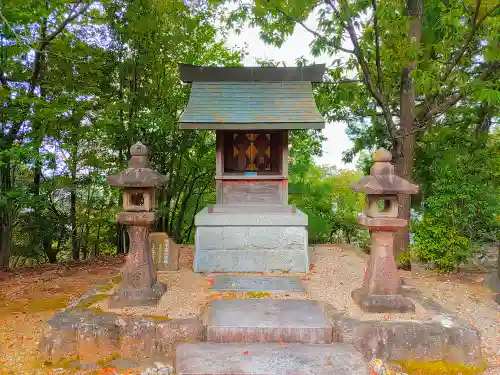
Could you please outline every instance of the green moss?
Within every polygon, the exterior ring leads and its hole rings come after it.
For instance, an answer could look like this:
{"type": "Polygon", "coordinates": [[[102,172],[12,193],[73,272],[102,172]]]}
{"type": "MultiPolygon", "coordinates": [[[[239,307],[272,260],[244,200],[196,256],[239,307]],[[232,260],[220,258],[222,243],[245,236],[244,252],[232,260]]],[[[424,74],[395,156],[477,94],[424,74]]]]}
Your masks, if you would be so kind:
{"type": "Polygon", "coordinates": [[[100,360],[96,361],[96,364],[102,367],[104,367],[105,364],[114,360],[120,359],[121,357],[122,356],[118,353],[114,353],[110,355],[110,356],[100,360]]]}
{"type": "Polygon", "coordinates": [[[77,304],[76,307],[81,308],[85,308],[83,309],[89,308],[95,303],[96,303],[104,299],[109,297],[109,295],[105,294],[95,294],[97,295],[93,295],[77,304]]]}
{"type": "Polygon", "coordinates": [[[123,280],[123,276],[124,275],[120,274],[115,276],[111,279],[111,282],[115,285],[119,284],[123,280]]]}
{"type": "Polygon", "coordinates": [[[247,292],[247,296],[251,298],[266,298],[270,296],[270,293],[266,292],[247,292]]]}
{"type": "Polygon", "coordinates": [[[146,314],[148,315],[142,315],[142,317],[151,319],[154,321],[160,322],[163,321],[168,321],[172,320],[172,318],[168,316],[164,316],[152,315],[146,314]]]}
{"type": "Polygon", "coordinates": [[[100,285],[96,287],[97,290],[101,292],[106,292],[112,289],[115,285],[116,284],[111,283],[107,283],[109,284],[100,285]]]}
{"type": "Polygon", "coordinates": [[[52,369],[56,368],[60,368],[68,370],[75,369],[76,369],[75,363],[79,361],[80,357],[76,354],[62,359],[58,361],[53,362],[51,361],[44,361],[43,364],[44,367],[52,369]]]}
{"type": "Polygon", "coordinates": [[[410,375],[475,375],[484,372],[486,368],[485,364],[479,368],[478,367],[457,363],[450,363],[442,361],[421,362],[412,360],[405,361],[395,361],[402,367],[403,371],[410,375]]]}
{"type": "Polygon", "coordinates": [[[11,314],[11,313],[22,312],[36,313],[41,312],[57,310],[65,308],[67,305],[69,300],[70,299],[66,296],[49,299],[44,299],[25,301],[16,301],[9,303],[5,307],[0,310],[0,313],[11,314]]]}

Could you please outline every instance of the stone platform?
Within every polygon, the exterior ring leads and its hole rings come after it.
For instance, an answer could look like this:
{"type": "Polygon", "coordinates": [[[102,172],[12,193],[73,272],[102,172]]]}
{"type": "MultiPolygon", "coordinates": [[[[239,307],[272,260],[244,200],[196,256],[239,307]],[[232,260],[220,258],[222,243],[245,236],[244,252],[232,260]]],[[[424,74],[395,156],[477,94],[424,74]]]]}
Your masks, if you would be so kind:
{"type": "Polygon", "coordinates": [[[283,276],[252,276],[230,275],[220,275],[215,278],[212,290],[217,291],[252,292],[306,292],[303,284],[299,277],[283,276]]]}
{"type": "Polygon", "coordinates": [[[196,250],[194,264],[194,272],[269,272],[278,271],[305,272],[309,271],[307,216],[299,210],[285,212],[280,212],[273,208],[261,205],[258,210],[245,210],[241,209],[234,212],[219,212],[205,208],[195,216],[196,234],[196,250]]]}
{"type": "Polygon", "coordinates": [[[324,311],[318,302],[306,300],[254,299],[236,299],[215,301],[211,303],[207,326],[207,341],[216,342],[279,342],[321,344],[332,342],[332,327],[325,317],[324,311]]]}
{"type": "Polygon", "coordinates": [[[275,343],[269,344],[233,344],[193,343],[178,345],[176,360],[176,375],[197,375],[201,374],[220,375],[279,375],[290,374],[313,375],[365,375],[370,372],[360,353],[351,346],[342,344],[326,345],[289,344],[281,345],[275,343]]]}

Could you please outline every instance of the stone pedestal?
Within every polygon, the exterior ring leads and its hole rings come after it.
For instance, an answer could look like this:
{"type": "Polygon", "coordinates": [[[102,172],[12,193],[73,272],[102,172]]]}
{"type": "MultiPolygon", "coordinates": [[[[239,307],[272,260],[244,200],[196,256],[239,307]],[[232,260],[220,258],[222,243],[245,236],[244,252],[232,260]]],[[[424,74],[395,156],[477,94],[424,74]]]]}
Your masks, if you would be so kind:
{"type": "Polygon", "coordinates": [[[415,307],[411,300],[401,295],[400,292],[401,282],[397,272],[397,267],[394,257],[393,247],[394,237],[394,231],[372,231],[371,238],[372,243],[369,263],[365,274],[362,288],[352,291],[352,297],[363,311],[380,313],[389,312],[403,312],[414,311],[415,307]]]}
{"type": "Polygon", "coordinates": [[[119,222],[125,223],[130,242],[129,251],[123,273],[123,279],[117,290],[109,300],[109,307],[119,307],[150,305],[154,305],[166,290],[166,286],[157,281],[156,272],[148,242],[148,238],[151,226],[156,218],[155,212],[121,212],[118,217],[119,222]]]}
{"type": "Polygon", "coordinates": [[[207,207],[195,216],[196,234],[196,250],[194,264],[194,272],[265,272],[280,271],[305,272],[309,271],[307,216],[298,209],[284,211],[273,206],[268,209],[265,206],[248,210],[238,209],[231,207],[212,208],[210,213],[207,207]]]}

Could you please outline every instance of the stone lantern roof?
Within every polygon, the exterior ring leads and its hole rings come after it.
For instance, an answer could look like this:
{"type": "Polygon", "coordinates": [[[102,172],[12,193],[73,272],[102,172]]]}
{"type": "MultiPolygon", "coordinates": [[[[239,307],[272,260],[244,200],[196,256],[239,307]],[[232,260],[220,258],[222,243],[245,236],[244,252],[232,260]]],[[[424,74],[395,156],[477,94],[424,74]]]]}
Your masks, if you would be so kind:
{"type": "Polygon", "coordinates": [[[418,193],[419,187],[394,174],[394,167],[391,163],[392,158],[392,154],[383,148],[380,148],[372,155],[374,163],[371,168],[370,175],[364,177],[358,182],[351,184],[352,191],[360,192],[371,195],[396,194],[414,194],[418,193]]]}
{"type": "Polygon", "coordinates": [[[107,181],[110,186],[124,188],[151,188],[165,185],[169,178],[150,168],[148,157],[148,148],[139,141],[130,148],[131,158],[128,163],[128,168],[114,175],[108,176],[107,181]]]}

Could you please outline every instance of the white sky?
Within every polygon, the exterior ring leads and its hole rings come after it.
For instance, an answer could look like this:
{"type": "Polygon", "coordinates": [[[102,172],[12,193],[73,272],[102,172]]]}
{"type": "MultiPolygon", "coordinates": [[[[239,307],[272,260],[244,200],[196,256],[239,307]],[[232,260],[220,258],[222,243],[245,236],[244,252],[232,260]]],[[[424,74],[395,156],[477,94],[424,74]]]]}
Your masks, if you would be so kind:
{"type": "MultiPolygon", "coordinates": [[[[279,48],[267,45],[261,40],[258,33],[258,29],[245,27],[239,35],[233,32],[229,34],[225,44],[229,47],[244,47],[246,44],[246,49],[249,54],[244,58],[244,66],[257,66],[256,59],[271,59],[279,62],[284,61],[287,66],[295,66],[296,59],[303,56],[311,63],[324,63],[328,66],[331,60],[328,56],[322,56],[315,58],[311,55],[309,45],[314,37],[310,33],[299,26],[295,30],[294,34],[279,48]]],[[[346,124],[341,122],[326,123],[323,134],[327,139],[323,144],[323,156],[316,160],[318,164],[325,165],[334,165],[340,168],[354,168],[354,163],[346,164],[342,162],[342,152],[351,148],[352,143],[348,138],[346,134],[346,124]]],[[[308,26],[315,29],[315,21],[312,16],[307,22],[308,26]]]]}

